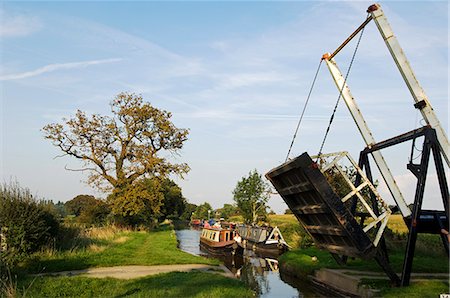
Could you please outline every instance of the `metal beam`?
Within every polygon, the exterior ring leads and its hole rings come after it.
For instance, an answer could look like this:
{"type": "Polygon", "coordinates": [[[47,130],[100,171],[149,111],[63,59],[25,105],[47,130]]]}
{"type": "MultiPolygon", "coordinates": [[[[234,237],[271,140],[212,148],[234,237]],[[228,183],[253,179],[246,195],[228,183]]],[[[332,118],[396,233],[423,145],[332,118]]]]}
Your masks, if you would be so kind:
{"type": "MultiPolygon", "coordinates": [[[[333,59],[324,59],[339,91],[342,90],[342,96],[364,140],[366,144],[369,148],[376,143],[376,142],[357,104],[349,89],[341,72],[333,59]]],[[[411,215],[411,211],[407,205],[399,188],[389,168],[380,151],[376,151],[371,153],[386,184],[402,214],[404,218],[411,215]]]]}
{"type": "Polygon", "coordinates": [[[397,145],[397,144],[411,140],[413,140],[422,136],[431,128],[427,126],[425,126],[411,131],[391,138],[377,143],[372,145],[370,148],[366,148],[365,147],[364,152],[370,153],[374,151],[381,150],[391,146],[397,145]]]}
{"type": "Polygon", "coordinates": [[[372,16],[369,16],[351,35],[332,53],[328,59],[331,59],[339,53],[342,48],[344,48],[359,32],[372,20],[372,16]]]}

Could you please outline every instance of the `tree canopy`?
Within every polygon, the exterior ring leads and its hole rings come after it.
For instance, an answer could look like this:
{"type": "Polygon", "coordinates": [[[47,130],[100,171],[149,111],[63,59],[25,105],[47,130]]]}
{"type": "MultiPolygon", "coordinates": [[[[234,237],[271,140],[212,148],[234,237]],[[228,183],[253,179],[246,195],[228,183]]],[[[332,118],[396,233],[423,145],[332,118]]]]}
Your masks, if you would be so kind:
{"type": "Polygon", "coordinates": [[[184,211],[182,215],[181,214],[181,219],[184,220],[191,220],[194,216],[195,218],[195,212],[198,206],[194,204],[186,202],[184,211]]]}
{"type": "Polygon", "coordinates": [[[65,208],[69,215],[80,216],[81,213],[86,210],[91,208],[96,205],[97,201],[97,200],[94,196],[90,195],[77,195],[77,196],[70,200],[65,203],[65,208]]]}
{"type": "Polygon", "coordinates": [[[195,211],[193,216],[200,219],[207,219],[212,216],[214,216],[213,211],[214,211],[210,204],[206,202],[204,204],[198,205],[195,211]]]}
{"type": "Polygon", "coordinates": [[[249,173],[248,177],[243,177],[237,184],[233,192],[234,198],[238,208],[246,223],[255,223],[258,221],[258,217],[265,217],[267,214],[267,208],[266,204],[270,196],[270,186],[265,182],[260,174],[255,169],[249,173]]]}
{"type": "Polygon", "coordinates": [[[187,201],[183,196],[181,188],[173,181],[169,179],[165,179],[162,184],[162,191],[164,196],[163,203],[161,207],[161,218],[166,219],[164,218],[173,219],[179,219],[184,212],[186,208],[187,201]]]}
{"type": "Polygon", "coordinates": [[[109,206],[103,201],[98,199],[91,195],[79,195],[71,200],[67,201],[64,205],[66,210],[68,214],[75,216],[77,221],[80,223],[91,225],[95,225],[104,224],[107,216],[110,212],[109,206]]]}
{"type": "Polygon", "coordinates": [[[235,206],[234,205],[225,203],[222,208],[220,208],[216,210],[216,214],[220,214],[220,217],[226,219],[234,215],[237,215],[239,212],[238,208],[235,206]]]}
{"type": "Polygon", "coordinates": [[[188,137],[188,130],[177,128],[171,121],[171,113],[154,107],[150,103],[144,102],[142,96],[129,93],[119,93],[110,104],[112,116],[95,114],[90,116],[79,110],[71,119],[63,119],[63,123],[55,123],[47,125],[43,128],[45,138],[49,140],[66,155],[71,156],[83,162],[83,166],[77,169],[67,169],[75,171],[85,171],[89,173],[87,182],[100,190],[111,192],[109,199],[114,214],[135,215],[149,208],[154,215],[158,212],[162,199],[159,191],[155,193],[149,193],[147,188],[142,182],[144,178],[150,178],[154,181],[163,181],[169,174],[176,174],[182,176],[190,170],[186,163],[172,163],[169,157],[178,155],[188,137]]]}

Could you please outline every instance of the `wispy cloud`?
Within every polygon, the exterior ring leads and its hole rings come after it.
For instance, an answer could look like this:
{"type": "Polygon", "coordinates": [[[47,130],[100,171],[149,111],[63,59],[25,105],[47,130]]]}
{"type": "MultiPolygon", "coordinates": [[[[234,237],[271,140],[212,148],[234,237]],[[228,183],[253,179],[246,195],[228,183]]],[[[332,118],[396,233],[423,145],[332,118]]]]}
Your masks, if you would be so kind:
{"type": "Polygon", "coordinates": [[[24,15],[11,15],[10,13],[6,13],[4,10],[0,10],[0,37],[10,37],[25,36],[37,31],[41,29],[43,25],[40,19],[34,16],[24,15]]]}
{"type": "Polygon", "coordinates": [[[15,80],[27,78],[37,76],[42,74],[56,71],[60,70],[75,69],[84,68],[92,65],[96,65],[109,63],[118,62],[122,60],[121,58],[111,58],[113,59],[94,60],[88,61],[74,62],[68,63],[50,64],[31,71],[19,73],[0,76],[0,81],[15,80]]]}

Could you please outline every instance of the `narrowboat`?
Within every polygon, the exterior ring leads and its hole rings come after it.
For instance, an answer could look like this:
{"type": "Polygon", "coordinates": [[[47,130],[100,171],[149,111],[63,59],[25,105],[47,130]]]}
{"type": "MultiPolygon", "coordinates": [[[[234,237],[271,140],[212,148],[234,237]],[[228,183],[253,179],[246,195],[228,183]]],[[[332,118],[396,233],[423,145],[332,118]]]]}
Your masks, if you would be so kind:
{"type": "Polygon", "coordinates": [[[201,227],[202,225],[202,220],[198,219],[192,219],[190,222],[190,226],[195,227],[201,227]]]}
{"type": "Polygon", "coordinates": [[[200,247],[204,250],[211,254],[216,255],[234,255],[238,253],[242,253],[243,248],[238,245],[235,240],[236,233],[233,229],[229,228],[213,227],[204,227],[200,236],[200,247]]]}
{"type": "Polygon", "coordinates": [[[281,254],[288,250],[289,246],[284,239],[278,227],[262,226],[264,227],[253,225],[254,226],[244,225],[240,225],[235,228],[239,235],[235,238],[241,241],[237,241],[240,246],[246,249],[250,249],[262,255],[267,255],[276,256],[281,254]]]}

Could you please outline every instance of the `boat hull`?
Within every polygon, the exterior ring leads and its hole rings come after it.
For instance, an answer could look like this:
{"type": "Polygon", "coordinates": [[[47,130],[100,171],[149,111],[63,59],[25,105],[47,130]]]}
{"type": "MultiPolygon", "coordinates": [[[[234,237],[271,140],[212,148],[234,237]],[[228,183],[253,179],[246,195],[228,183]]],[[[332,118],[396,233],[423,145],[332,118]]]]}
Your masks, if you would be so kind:
{"type": "Polygon", "coordinates": [[[235,242],[234,241],[226,244],[217,245],[216,243],[212,243],[201,239],[200,242],[200,246],[201,250],[205,251],[212,255],[219,256],[228,256],[238,254],[242,254],[243,250],[244,249],[235,242]]]}
{"type": "Polygon", "coordinates": [[[253,226],[245,225],[241,225],[237,227],[237,231],[241,238],[240,244],[243,248],[247,249],[252,250],[261,255],[275,256],[275,257],[287,251],[289,247],[282,236],[280,230],[276,227],[264,227],[252,225],[253,226]]]}
{"type": "Polygon", "coordinates": [[[252,242],[252,241],[244,239],[241,243],[240,246],[248,250],[252,250],[259,255],[263,256],[267,256],[276,257],[282,254],[287,251],[288,251],[288,247],[286,245],[275,243],[269,244],[252,242]]]}

